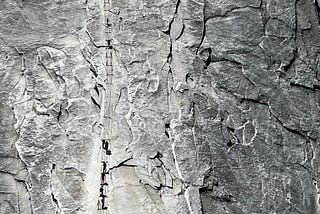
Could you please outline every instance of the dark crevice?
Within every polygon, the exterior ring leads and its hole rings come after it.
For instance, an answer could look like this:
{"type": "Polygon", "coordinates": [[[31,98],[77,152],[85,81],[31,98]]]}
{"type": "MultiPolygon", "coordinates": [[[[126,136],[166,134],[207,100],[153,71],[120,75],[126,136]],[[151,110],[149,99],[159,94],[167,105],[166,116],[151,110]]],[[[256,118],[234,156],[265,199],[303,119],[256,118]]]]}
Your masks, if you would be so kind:
{"type": "MultiPolygon", "coordinates": [[[[161,31],[168,36],[170,36],[170,26],[169,29],[165,30],[167,31],[161,31]]],[[[172,22],[170,22],[169,27],[171,23],[172,22]]]]}
{"type": "MultiPolygon", "coordinates": [[[[108,210],[107,201],[108,195],[107,197],[108,187],[107,176],[109,173],[110,169],[108,169],[107,163],[108,157],[113,153],[109,150],[109,146],[111,141],[110,139],[102,139],[102,156],[101,158],[102,168],[100,176],[100,181],[99,196],[97,204],[97,209],[100,210],[108,210]]],[[[105,56],[106,60],[105,68],[106,70],[107,77],[104,81],[108,86],[108,90],[112,92],[112,80],[113,76],[112,53],[113,50],[116,51],[113,47],[112,44],[112,40],[113,39],[109,38],[106,41],[107,43],[105,56]]],[[[107,116],[110,121],[111,119],[111,111],[113,111],[112,101],[112,97],[108,97],[107,99],[108,107],[108,112],[106,116],[107,116]]],[[[107,25],[106,27],[111,31],[112,24],[110,22],[109,24],[109,19],[107,19],[107,25]]],[[[99,108],[101,110],[100,106],[93,97],[91,97],[94,102],[99,108]]],[[[97,88],[96,88],[98,96],[100,95],[100,94],[97,88]]],[[[107,126],[106,129],[111,129],[111,127],[107,126]]],[[[108,138],[112,137],[108,133],[108,138]]],[[[107,89],[102,86],[106,91],[107,89]]],[[[107,35],[108,38],[111,35],[107,35]]]]}
{"type": "Polygon", "coordinates": [[[227,203],[236,203],[236,201],[232,195],[230,194],[223,194],[225,195],[214,196],[210,196],[213,200],[227,203]]]}
{"type": "Polygon", "coordinates": [[[109,141],[107,140],[102,140],[102,147],[103,149],[106,154],[107,155],[111,155],[111,151],[109,149],[109,141]]]}
{"type": "Polygon", "coordinates": [[[56,164],[53,163],[50,171],[50,185],[49,183],[50,187],[51,197],[52,200],[56,206],[56,212],[55,212],[56,214],[60,213],[61,209],[60,211],[60,206],[58,201],[53,192],[52,185],[52,176],[56,168],[56,164]]]}
{"type": "Polygon", "coordinates": [[[174,21],[177,15],[181,0],[177,0],[177,1],[174,14],[172,19],[171,20],[169,24],[169,28],[165,31],[162,31],[163,33],[169,36],[170,36],[171,28],[174,21]]]}
{"type": "Polygon", "coordinates": [[[100,109],[101,109],[100,103],[99,105],[96,100],[92,97],[91,98],[92,102],[100,109]]]}
{"type": "Polygon", "coordinates": [[[98,200],[97,207],[98,205],[98,210],[107,210],[108,208],[105,202],[107,197],[104,192],[104,188],[102,187],[101,186],[99,191],[100,193],[99,197],[100,199],[98,200]]]}
{"type": "Polygon", "coordinates": [[[286,72],[287,71],[294,65],[296,58],[297,53],[296,50],[294,50],[292,59],[290,61],[287,65],[283,66],[283,70],[286,72]]]}
{"type": "Polygon", "coordinates": [[[121,88],[118,96],[113,109],[114,109],[114,112],[117,108],[117,106],[118,106],[122,96],[123,92],[123,90],[127,90],[126,89],[124,86],[123,88],[121,88]]]}
{"type": "Polygon", "coordinates": [[[313,171],[314,170],[310,169],[306,166],[300,163],[296,162],[291,162],[293,163],[287,162],[281,162],[282,164],[287,166],[290,167],[300,167],[304,169],[313,177],[317,177],[313,171]]]}
{"type": "Polygon", "coordinates": [[[316,90],[320,90],[320,85],[315,85],[314,83],[313,88],[316,90]]]}
{"type": "Polygon", "coordinates": [[[180,34],[174,39],[177,40],[183,35],[183,34],[185,27],[184,23],[182,23],[182,28],[180,34]]]}
{"type": "Polygon", "coordinates": [[[95,77],[98,77],[98,75],[96,71],[93,67],[94,66],[89,66],[89,70],[92,72],[95,77]]]}
{"type": "Polygon", "coordinates": [[[214,193],[213,189],[208,189],[207,187],[203,187],[199,189],[200,196],[201,200],[202,209],[204,209],[203,202],[205,198],[213,200],[212,201],[212,203],[220,202],[223,203],[228,203],[232,204],[233,203],[237,203],[237,202],[232,194],[227,194],[229,193],[215,195],[215,191],[214,193]]]}
{"type": "MultiPolygon", "coordinates": [[[[108,208],[106,204],[107,194],[107,189],[108,185],[107,180],[107,174],[109,174],[107,170],[107,164],[106,160],[102,160],[102,168],[101,175],[100,179],[101,179],[99,191],[99,199],[97,203],[98,209],[99,210],[107,210],[108,208]]],[[[108,149],[109,145],[109,144],[108,140],[102,140],[102,149],[106,156],[107,155],[111,155],[111,151],[108,149]]]]}
{"type": "Polygon", "coordinates": [[[157,159],[161,161],[160,159],[164,156],[158,151],[157,151],[156,155],[153,157],[149,159],[157,159]]]}
{"type": "MultiPolygon", "coordinates": [[[[167,57],[167,63],[169,63],[169,65],[172,61],[172,42],[171,42],[168,56],[167,57]]],[[[170,69],[170,71],[171,71],[171,70],[170,69]]]]}
{"type": "Polygon", "coordinates": [[[298,83],[290,82],[290,86],[293,87],[300,87],[307,90],[312,90],[310,91],[315,92],[315,88],[316,89],[314,85],[312,86],[314,87],[309,87],[305,85],[300,84],[298,83]]]}
{"type": "Polygon", "coordinates": [[[57,119],[59,122],[62,114],[62,105],[59,106],[59,111],[57,115],[57,119]]]}
{"type": "Polygon", "coordinates": [[[94,89],[99,97],[100,93],[96,84],[94,87],[94,89]]]}
{"type": "Polygon", "coordinates": [[[226,127],[229,132],[234,133],[235,131],[235,129],[231,127],[226,127]]]}
{"type": "Polygon", "coordinates": [[[207,69],[210,64],[212,61],[211,62],[212,58],[211,60],[212,56],[212,50],[210,46],[208,49],[208,57],[206,61],[205,60],[205,64],[204,68],[207,69]]]}
{"type": "Polygon", "coordinates": [[[89,65],[89,69],[97,79],[98,76],[97,72],[93,64],[92,63],[87,57],[82,49],[80,51],[83,57],[87,62],[89,65]]]}
{"type": "Polygon", "coordinates": [[[228,131],[232,137],[232,138],[228,140],[227,145],[229,147],[231,147],[235,145],[235,144],[239,144],[240,142],[240,141],[237,137],[234,132],[235,132],[235,129],[230,127],[226,127],[228,131]]]}
{"type": "Polygon", "coordinates": [[[131,65],[143,63],[144,61],[139,60],[136,60],[132,61],[126,65],[131,65]]]}
{"type": "Polygon", "coordinates": [[[168,130],[170,130],[170,123],[165,123],[165,136],[166,134],[167,138],[171,138],[170,137],[168,130]]]}
{"type": "Polygon", "coordinates": [[[186,83],[191,80],[191,81],[195,81],[194,80],[191,76],[190,78],[191,74],[189,73],[187,73],[185,79],[185,81],[186,83]]]}
{"type": "Polygon", "coordinates": [[[176,6],[175,9],[175,13],[173,14],[177,15],[178,11],[181,1],[182,0],[177,0],[176,6]]]}
{"type": "MultiPolygon", "coordinates": [[[[52,200],[56,205],[58,208],[59,204],[58,206],[58,201],[55,197],[53,193],[51,191],[51,196],[52,200]]],[[[58,213],[58,211],[55,212],[58,213]]]]}
{"type": "Polygon", "coordinates": [[[53,162],[52,167],[50,173],[51,171],[51,175],[52,174],[56,167],[56,166],[53,162]]]}
{"type": "MultiPolygon", "coordinates": [[[[299,131],[288,127],[283,125],[283,124],[281,125],[288,131],[294,134],[301,136],[302,138],[306,139],[306,136],[302,133],[299,131]]],[[[280,121],[279,118],[278,121],[280,121]]]]}
{"type": "Polygon", "coordinates": [[[307,140],[309,139],[305,136],[305,134],[300,132],[300,131],[290,128],[284,125],[282,121],[273,113],[271,109],[270,104],[268,104],[268,108],[271,116],[277,120],[275,121],[278,121],[282,127],[291,133],[298,135],[307,140]]]}
{"type": "Polygon", "coordinates": [[[167,138],[170,138],[169,133],[168,134],[167,130],[165,130],[165,136],[166,134],[167,138]]]}
{"type": "Polygon", "coordinates": [[[318,23],[320,26],[320,9],[319,0],[314,0],[315,2],[315,6],[318,17],[318,23]]]}
{"type": "Polygon", "coordinates": [[[130,164],[126,163],[134,158],[130,157],[124,160],[118,164],[112,167],[105,171],[105,174],[108,174],[114,169],[122,167],[136,167],[137,165],[130,164]]]}
{"type": "Polygon", "coordinates": [[[212,15],[205,18],[206,23],[208,20],[221,17],[222,18],[228,17],[230,13],[234,12],[238,10],[249,8],[254,9],[261,9],[261,6],[257,7],[251,6],[245,6],[241,7],[235,7],[228,10],[221,14],[216,15],[212,15]]]}
{"type": "Polygon", "coordinates": [[[140,179],[139,182],[142,187],[145,188],[148,186],[154,189],[159,192],[161,191],[161,190],[164,186],[160,184],[159,186],[154,186],[148,183],[147,183],[140,179]]]}
{"type": "Polygon", "coordinates": [[[212,50],[210,47],[210,58],[207,59],[207,63],[211,64],[209,63],[224,62],[228,62],[236,65],[240,67],[244,66],[241,63],[234,60],[221,57],[217,57],[212,55],[212,50]]]}
{"type": "Polygon", "coordinates": [[[236,144],[231,140],[230,139],[227,143],[228,148],[229,147],[231,147],[236,144]]]}
{"type": "Polygon", "coordinates": [[[246,102],[258,104],[268,106],[268,105],[267,101],[263,101],[260,99],[256,99],[243,97],[241,98],[240,99],[240,103],[246,102]]]}
{"type": "Polygon", "coordinates": [[[170,128],[170,123],[166,123],[165,126],[165,128],[170,128]]]}
{"type": "MultiPolygon", "coordinates": [[[[110,48],[110,47],[109,43],[108,45],[97,45],[94,41],[91,35],[88,31],[87,29],[86,31],[85,31],[89,38],[91,42],[95,47],[95,48],[99,49],[100,48],[110,48]]],[[[107,41],[108,43],[108,40],[107,41]]]]}
{"type": "MultiPolygon", "coordinates": [[[[172,37],[171,39],[170,34],[172,26],[172,25],[174,21],[177,16],[178,11],[180,4],[180,0],[177,0],[177,1],[174,14],[172,20],[170,21],[168,30],[164,31],[161,31],[170,37],[170,49],[169,53],[167,57],[167,63],[169,63],[170,64],[172,60],[172,37]]],[[[184,29],[184,25],[181,33],[179,36],[180,37],[184,29]]]]}
{"type": "Polygon", "coordinates": [[[199,193],[201,194],[209,192],[212,192],[212,188],[209,188],[207,186],[199,188],[199,193]]]}

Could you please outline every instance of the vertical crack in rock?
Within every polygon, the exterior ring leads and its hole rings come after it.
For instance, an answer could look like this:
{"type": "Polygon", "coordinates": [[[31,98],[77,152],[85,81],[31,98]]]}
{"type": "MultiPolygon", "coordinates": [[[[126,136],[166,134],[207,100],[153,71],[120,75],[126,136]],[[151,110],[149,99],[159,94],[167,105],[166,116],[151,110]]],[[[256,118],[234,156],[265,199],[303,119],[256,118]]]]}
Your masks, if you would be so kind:
{"type": "MultiPolygon", "coordinates": [[[[113,50],[112,43],[112,25],[108,16],[106,17],[102,16],[106,20],[105,27],[105,40],[106,44],[105,59],[105,68],[106,74],[104,82],[104,95],[102,99],[103,105],[101,109],[102,118],[104,122],[105,135],[102,137],[107,137],[102,139],[101,138],[102,143],[101,160],[102,165],[101,169],[101,180],[100,187],[99,191],[98,210],[102,213],[108,209],[107,201],[108,201],[107,197],[108,188],[107,177],[109,173],[108,166],[108,156],[111,155],[111,151],[109,149],[110,144],[112,140],[112,133],[113,111],[113,75],[112,54],[113,50]]],[[[104,2],[104,11],[107,11],[108,14],[112,7],[112,0],[108,0],[104,2]]]]}
{"type": "MultiPolygon", "coordinates": [[[[201,39],[198,46],[196,50],[196,55],[198,55],[199,51],[201,48],[205,39],[206,33],[206,25],[207,19],[205,10],[207,3],[207,1],[205,0],[203,6],[202,11],[203,15],[202,26],[202,30],[201,39]]],[[[210,55],[212,53],[209,53],[209,57],[210,55]]],[[[208,50],[211,51],[211,49],[208,50]]],[[[207,63],[206,64],[207,66],[207,63]]]]}
{"type": "MultiPolygon", "coordinates": [[[[171,36],[173,28],[173,24],[175,23],[176,19],[178,16],[179,8],[181,0],[177,0],[176,2],[175,9],[173,16],[169,24],[168,29],[166,32],[163,32],[168,35],[170,40],[170,51],[167,57],[167,63],[171,64],[172,60],[172,40],[176,40],[183,34],[184,26],[184,24],[179,34],[176,38],[172,38],[171,36]]],[[[171,68],[170,70],[169,68],[169,72],[172,72],[171,68]]]]}
{"type": "Polygon", "coordinates": [[[280,213],[309,214],[320,213],[320,162],[320,77],[320,0],[135,0],[27,1],[0,1],[1,48],[0,62],[0,213],[43,214],[50,213],[107,214],[211,214],[280,213]]]}
{"type": "MultiPolygon", "coordinates": [[[[169,65],[169,69],[167,75],[167,82],[166,80],[167,86],[167,101],[168,109],[169,113],[171,111],[170,106],[171,98],[171,94],[174,93],[174,76],[172,64],[173,56],[173,42],[180,38],[182,35],[185,27],[182,20],[182,26],[178,35],[178,36],[174,35],[177,29],[173,29],[178,25],[172,25],[176,22],[180,22],[181,17],[179,17],[179,10],[181,2],[181,0],[177,0],[175,4],[175,10],[172,18],[169,24],[168,33],[170,41],[170,46],[169,53],[167,57],[167,62],[169,65]],[[170,81],[173,83],[169,84],[169,82],[170,81]]],[[[175,146],[174,142],[171,142],[171,148],[173,157],[174,164],[180,180],[182,180],[181,171],[180,173],[179,167],[179,163],[178,163],[175,151],[175,146]]],[[[174,141],[171,139],[168,131],[171,130],[170,123],[170,122],[166,124],[165,125],[165,133],[167,137],[168,137],[170,141],[174,141]]]]}
{"type": "MultiPolygon", "coordinates": [[[[23,184],[24,187],[28,195],[29,207],[27,209],[29,208],[31,214],[33,214],[34,213],[31,199],[30,190],[29,190],[30,188],[27,182],[23,180],[18,180],[20,179],[15,178],[16,183],[18,184],[19,183],[23,184]]],[[[17,201],[19,213],[25,212],[25,210],[22,210],[26,208],[20,206],[24,205],[22,201],[21,202],[20,197],[23,197],[23,192],[19,191],[19,188],[17,184],[17,200],[17,201]]]]}
{"type": "MultiPolygon", "coordinates": [[[[23,183],[23,185],[27,193],[28,202],[29,202],[28,208],[30,209],[30,213],[33,214],[34,214],[34,211],[32,201],[32,197],[29,189],[33,187],[28,183],[29,178],[30,180],[30,175],[29,171],[28,166],[25,161],[26,160],[23,160],[20,154],[20,152],[17,145],[17,141],[20,139],[20,135],[21,127],[25,119],[25,117],[24,116],[20,124],[15,124],[14,128],[17,135],[17,139],[16,140],[14,143],[14,147],[16,151],[16,155],[17,159],[21,162],[23,167],[21,170],[25,170],[27,174],[26,178],[22,179],[15,177],[15,181],[21,183],[23,183]]],[[[23,193],[19,192],[19,188],[17,186],[18,193],[17,197],[19,198],[23,196],[23,193]]],[[[24,212],[24,210],[20,210],[21,205],[19,200],[18,204],[19,210],[19,212],[24,212]]],[[[23,72],[26,70],[25,65],[26,64],[23,64],[23,72]]],[[[14,113],[13,111],[13,115],[16,120],[16,117],[14,113]]],[[[25,63],[24,61],[22,62],[25,63]]]]}
{"type": "Polygon", "coordinates": [[[55,214],[58,214],[62,212],[61,207],[61,206],[54,193],[53,187],[52,185],[53,173],[55,173],[55,171],[56,165],[53,163],[50,170],[50,180],[49,185],[52,202],[55,204],[55,214]]]}
{"type": "Polygon", "coordinates": [[[318,23],[320,26],[320,1],[318,0],[316,0],[314,1],[317,13],[318,17],[318,23]]]}

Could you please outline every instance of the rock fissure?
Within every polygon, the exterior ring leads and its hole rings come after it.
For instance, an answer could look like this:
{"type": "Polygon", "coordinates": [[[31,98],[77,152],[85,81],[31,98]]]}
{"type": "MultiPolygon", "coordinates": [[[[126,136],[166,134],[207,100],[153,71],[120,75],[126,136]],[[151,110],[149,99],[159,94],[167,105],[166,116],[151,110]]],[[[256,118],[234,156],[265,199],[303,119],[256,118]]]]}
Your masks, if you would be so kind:
{"type": "Polygon", "coordinates": [[[4,1],[0,3],[1,40],[0,45],[0,213],[41,214],[45,213],[112,214],[166,214],[295,213],[320,213],[319,172],[320,103],[319,94],[320,83],[318,75],[320,54],[319,25],[319,0],[309,0],[144,0],[134,1],[112,0],[54,1],[45,0],[35,3],[28,1],[21,3],[4,1]]]}

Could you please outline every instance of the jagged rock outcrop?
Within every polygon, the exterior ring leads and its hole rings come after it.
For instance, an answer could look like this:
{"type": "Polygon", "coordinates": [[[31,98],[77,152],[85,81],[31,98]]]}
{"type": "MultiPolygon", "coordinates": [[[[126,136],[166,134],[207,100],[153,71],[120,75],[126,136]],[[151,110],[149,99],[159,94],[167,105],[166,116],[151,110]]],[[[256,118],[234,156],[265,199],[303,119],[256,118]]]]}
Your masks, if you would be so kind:
{"type": "Polygon", "coordinates": [[[2,0],[0,6],[0,214],[100,213],[121,214],[245,214],[249,213],[306,214],[320,213],[319,171],[320,133],[320,84],[318,74],[320,67],[319,0],[138,0],[69,0],[45,1],[2,0]]]}

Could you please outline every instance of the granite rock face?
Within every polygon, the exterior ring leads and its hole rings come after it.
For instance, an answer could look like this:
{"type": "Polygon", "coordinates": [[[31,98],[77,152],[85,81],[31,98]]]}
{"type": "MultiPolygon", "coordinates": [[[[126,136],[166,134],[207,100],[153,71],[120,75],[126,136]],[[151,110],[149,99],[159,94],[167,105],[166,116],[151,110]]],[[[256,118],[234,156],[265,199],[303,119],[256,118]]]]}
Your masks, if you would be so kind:
{"type": "Polygon", "coordinates": [[[270,214],[320,214],[319,164],[320,144],[320,9],[320,0],[64,0],[48,1],[1,0],[0,6],[0,214],[7,214],[94,214],[98,213],[121,214],[270,214]]]}

